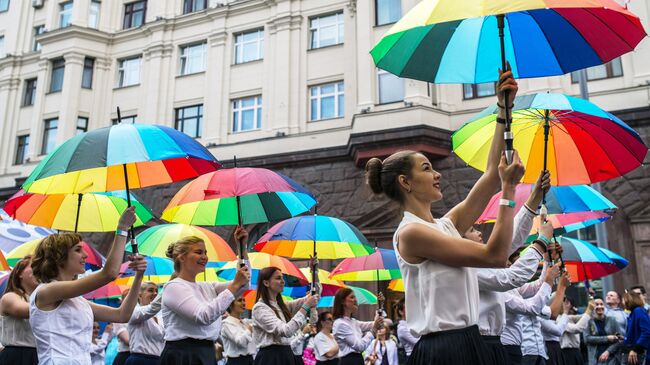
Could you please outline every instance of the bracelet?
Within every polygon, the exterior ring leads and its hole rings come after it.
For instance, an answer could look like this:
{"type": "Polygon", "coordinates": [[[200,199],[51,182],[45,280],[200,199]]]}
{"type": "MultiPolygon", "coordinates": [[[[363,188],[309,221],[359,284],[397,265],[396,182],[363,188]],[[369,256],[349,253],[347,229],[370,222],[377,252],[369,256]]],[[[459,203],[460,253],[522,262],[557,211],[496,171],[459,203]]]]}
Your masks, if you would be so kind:
{"type": "Polygon", "coordinates": [[[533,242],[534,245],[534,243],[538,243],[544,248],[544,252],[545,254],[548,250],[547,246],[544,242],[544,241],[537,239],[536,238],[533,242]]]}
{"type": "Polygon", "coordinates": [[[539,235],[539,233],[537,239],[542,241],[547,245],[551,243],[550,241],[551,240],[546,237],[542,235],[539,235]]]}
{"type": "Polygon", "coordinates": [[[115,232],[117,236],[127,237],[128,235],[128,231],[125,231],[120,229],[116,229],[116,232],[115,232]]]}
{"type": "Polygon", "coordinates": [[[308,306],[304,304],[302,304],[301,308],[305,310],[308,314],[309,313],[311,308],[308,306]]]}
{"type": "Polygon", "coordinates": [[[537,211],[536,211],[532,209],[525,203],[524,202],[524,206],[531,214],[536,215],[538,215],[537,211]]]}
{"type": "MultiPolygon", "coordinates": [[[[506,108],[497,102],[496,105],[499,107],[497,108],[504,109],[506,108]]],[[[507,108],[510,110],[512,110],[514,108],[514,104],[512,105],[511,105],[507,108]]]]}
{"type": "Polygon", "coordinates": [[[504,206],[510,207],[511,208],[515,208],[516,204],[515,201],[506,199],[500,199],[499,201],[499,205],[504,206]]]}
{"type": "Polygon", "coordinates": [[[496,119],[496,123],[505,125],[506,123],[506,119],[497,117],[496,119]]]}

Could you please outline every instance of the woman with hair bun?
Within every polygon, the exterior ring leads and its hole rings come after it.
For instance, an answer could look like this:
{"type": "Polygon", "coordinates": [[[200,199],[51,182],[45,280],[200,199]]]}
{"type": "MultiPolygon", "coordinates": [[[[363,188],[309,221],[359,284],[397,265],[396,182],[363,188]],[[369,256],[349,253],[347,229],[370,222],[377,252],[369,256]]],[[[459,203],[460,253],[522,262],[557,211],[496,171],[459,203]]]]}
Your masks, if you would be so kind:
{"type": "Polygon", "coordinates": [[[409,359],[408,364],[485,364],[486,347],[478,332],[479,291],[475,267],[505,267],[511,245],[513,228],[515,188],[524,173],[524,168],[516,152],[512,157],[512,164],[508,165],[502,152],[505,118],[505,102],[511,108],[518,88],[509,68],[500,74],[497,88],[499,112],[485,172],[472,188],[466,199],[453,208],[443,218],[434,218],[431,212],[431,204],[442,199],[441,174],[435,171],[432,164],[423,154],[412,151],[399,151],[382,161],[376,158],[369,160],[366,166],[367,183],[376,194],[382,193],[399,203],[404,213],[392,240],[405,286],[407,321],[409,329],[416,335],[421,336],[409,359]],[[496,225],[486,245],[462,238],[460,232],[466,232],[480,215],[500,183],[503,195],[496,225]]]}
{"type": "Polygon", "coordinates": [[[0,353],[0,364],[31,365],[38,364],[38,359],[35,341],[29,321],[29,307],[28,298],[38,285],[31,268],[32,256],[28,255],[16,263],[8,279],[7,287],[4,294],[0,300],[0,342],[6,347],[0,353]]]}
{"type": "Polygon", "coordinates": [[[120,219],[113,243],[103,268],[95,273],[76,280],[77,276],[85,272],[85,262],[87,255],[83,249],[81,237],[74,233],[60,233],[47,236],[38,244],[32,263],[32,270],[34,275],[41,283],[30,296],[30,321],[35,339],[40,364],[72,364],[87,365],[91,364],[90,349],[94,321],[126,323],[129,319],[137,300],[137,294],[147,262],[139,255],[129,257],[132,261],[129,266],[136,272],[134,279],[132,290],[118,308],[101,305],[86,300],[81,296],[111,282],[118,276],[126,243],[127,231],[135,221],[134,207],[125,210],[120,219]]]}
{"type": "MultiPolygon", "coordinates": [[[[194,278],[205,270],[208,259],[205,244],[201,238],[190,236],[170,244],[166,253],[174,262],[174,278],[165,285],[162,300],[162,316],[165,327],[164,334],[165,345],[160,358],[160,365],[215,365],[215,349],[214,344],[220,335],[222,316],[231,303],[247,289],[250,278],[250,274],[246,266],[239,268],[233,281],[216,283],[196,282],[194,278]]],[[[246,241],[249,235],[241,226],[235,229],[235,239],[246,241]]]]}

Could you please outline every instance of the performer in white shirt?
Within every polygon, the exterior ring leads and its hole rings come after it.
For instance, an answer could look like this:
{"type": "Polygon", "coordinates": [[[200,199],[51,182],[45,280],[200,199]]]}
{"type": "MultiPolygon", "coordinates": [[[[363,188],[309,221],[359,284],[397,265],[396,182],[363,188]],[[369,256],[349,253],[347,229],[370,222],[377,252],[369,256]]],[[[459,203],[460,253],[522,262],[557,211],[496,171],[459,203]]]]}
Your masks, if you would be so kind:
{"type": "Polygon", "coordinates": [[[129,342],[129,351],[130,355],[126,361],[125,365],[157,365],[164,346],[164,329],[162,319],[159,315],[161,308],[162,296],[158,294],[158,289],[157,284],[150,282],[146,282],[141,285],[138,304],[135,308],[127,327],[129,342]]]}
{"type": "Polygon", "coordinates": [[[326,311],[319,314],[317,326],[318,332],[314,338],[313,344],[315,357],[317,361],[315,365],[338,365],[339,361],[338,360],[339,347],[332,333],[333,324],[334,318],[332,312],[326,311]]]}
{"type": "Polygon", "coordinates": [[[397,315],[399,319],[397,327],[397,336],[400,342],[403,346],[407,357],[410,356],[414,347],[421,337],[417,336],[414,336],[409,329],[406,320],[406,316],[405,299],[403,298],[396,303],[396,309],[397,315]]]}
{"type": "Polygon", "coordinates": [[[221,334],[221,338],[223,345],[223,354],[227,359],[226,365],[253,365],[253,357],[256,351],[256,346],[253,340],[252,325],[252,321],[246,319],[242,319],[241,316],[246,310],[244,297],[240,296],[227,308],[228,316],[222,321],[221,334]]]}
{"type": "Polygon", "coordinates": [[[98,321],[124,323],[128,321],[135,306],[143,272],[146,268],[146,262],[141,255],[130,256],[130,266],[135,272],[132,290],[118,308],[101,305],[88,301],[81,296],[105,285],[118,277],[126,243],[127,231],[135,221],[134,206],[125,210],[119,221],[114,241],[103,268],[96,273],[74,280],[79,275],[85,273],[85,262],[87,255],[83,249],[80,235],[72,233],[60,233],[47,236],[38,244],[32,263],[33,274],[41,283],[30,296],[30,322],[36,341],[39,363],[44,364],[58,363],[87,365],[91,364],[90,351],[93,322],[98,321]]]}
{"type": "Polygon", "coordinates": [[[113,338],[112,324],[108,324],[105,328],[100,338],[98,338],[99,334],[100,326],[98,322],[94,322],[93,327],[93,331],[91,340],[90,353],[92,365],[105,365],[105,351],[108,344],[113,338]]]}
{"type": "Polygon", "coordinates": [[[254,365],[295,365],[295,358],[290,346],[293,337],[307,322],[309,315],[315,323],[317,316],[316,306],[320,295],[308,294],[302,298],[284,303],[281,294],[284,288],[284,282],[282,271],[276,267],[266,267],[258,272],[257,294],[256,303],[252,309],[253,329],[253,339],[259,349],[254,361],[254,365]]]}
{"type": "MultiPolygon", "coordinates": [[[[112,326],[113,337],[114,335],[117,339],[117,354],[113,360],[112,365],[125,365],[126,361],[130,355],[129,344],[129,336],[127,324],[123,323],[114,323],[112,326]]],[[[120,301],[123,301],[130,291],[130,288],[126,288],[122,293],[120,301]]]]}
{"type": "Polygon", "coordinates": [[[580,334],[587,329],[595,304],[593,300],[589,302],[586,310],[583,315],[577,315],[574,304],[566,295],[563,302],[563,314],[557,319],[557,323],[561,323],[563,316],[567,317],[567,323],[561,338],[560,343],[565,365],[584,365],[584,361],[580,349],[580,334]]]}
{"type": "MultiPolygon", "coordinates": [[[[165,328],[164,333],[165,344],[160,361],[160,365],[214,365],[216,356],[214,344],[221,332],[221,318],[230,304],[248,288],[250,274],[246,266],[239,268],[232,282],[216,283],[196,282],[195,277],[204,271],[208,260],[205,244],[200,238],[191,236],[182,239],[168,246],[167,256],[173,259],[176,278],[165,284],[161,310],[165,328]]],[[[238,226],[235,231],[235,239],[246,241],[249,234],[242,228],[238,226]]]]}
{"type": "Polygon", "coordinates": [[[333,315],[335,319],[333,326],[333,334],[339,346],[339,365],[362,365],[364,361],[362,353],[374,338],[378,330],[384,326],[383,318],[377,314],[374,321],[364,322],[358,321],[352,317],[358,309],[358,305],[356,297],[351,288],[339,288],[335,294],[333,306],[333,315]]]}
{"type": "Polygon", "coordinates": [[[398,365],[397,345],[391,338],[387,338],[387,331],[385,326],[377,330],[377,338],[372,341],[364,352],[364,359],[374,365],[398,365]]]}
{"type": "Polygon", "coordinates": [[[435,171],[431,162],[423,154],[411,151],[400,151],[381,161],[376,158],[370,159],[366,165],[367,182],[375,194],[383,193],[401,205],[404,216],[394,235],[393,244],[404,282],[409,329],[422,337],[414,349],[409,362],[413,365],[426,364],[484,364],[487,349],[478,332],[479,292],[475,267],[505,267],[512,241],[515,188],[524,173],[524,168],[516,152],[508,156],[512,164],[506,162],[506,156],[502,153],[506,103],[511,107],[518,88],[511,71],[507,69],[500,73],[497,89],[499,112],[494,135],[487,158],[486,171],[473,187],[465,200],[453,208],[442,219],[433,218],[430,205],[442,199],[441,174],[435,171]],[[462,238],[460,232],[466,232],[482,213],[500,182],[503,191],[496,224],[487,244],[481,244],[462,238]],[[509,97],[505,100],[506,90],[509,97]]]}
{"type": "Polygon", "coordinates": [[[29,307],[28,298],[38,284],[32,273],[31,263],[33,258],[29,254],[15,264],[7,280],[7,287],[4,294],[0,300],[0,341],[5,347],[0,353],[0,364],[31,365],[38,365],[38,359],[35,341],[29,321],[29,307]]]}

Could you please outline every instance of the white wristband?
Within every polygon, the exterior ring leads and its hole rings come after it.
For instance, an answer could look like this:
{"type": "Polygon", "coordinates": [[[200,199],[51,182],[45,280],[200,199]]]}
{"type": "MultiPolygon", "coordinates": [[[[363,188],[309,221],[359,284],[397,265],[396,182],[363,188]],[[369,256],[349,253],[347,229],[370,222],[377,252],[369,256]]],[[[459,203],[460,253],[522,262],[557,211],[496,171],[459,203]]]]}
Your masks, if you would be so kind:
{"type": "Polygon", "coordinates": [[[516,204],[515,201],[506,199],[500,199],[499,201],[499,205],[504,206],[510,207],[511,208],[515,208],[516,204]]]}
{"type": "Polygon", "coordinates": [[[128,235],[128,231],[120,230],[122,229],[117,229],[116,231],[116,235],[119,236],[127,237],[128,235]]]}

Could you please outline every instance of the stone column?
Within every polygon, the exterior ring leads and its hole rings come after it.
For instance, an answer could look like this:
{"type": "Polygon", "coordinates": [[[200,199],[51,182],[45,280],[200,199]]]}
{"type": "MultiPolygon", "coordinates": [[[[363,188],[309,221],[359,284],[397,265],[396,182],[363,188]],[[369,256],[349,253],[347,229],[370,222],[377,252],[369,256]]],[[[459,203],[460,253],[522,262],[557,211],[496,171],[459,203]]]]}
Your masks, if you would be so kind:
{"type": "Polygon", "coordinates": [[[51,62],[47,59],[42,59],[39,63],[39,71],[37,77],[37,81],[36,96],[33,108],[30,131],[30,142],[28,150],[28,158],[34,162],[40,154],[43,134],[43,114],[47,89],[50,81],[48,77],[50,75],[51,67],[51,62]]]}
{"type": "Polygon", "coordinates": [[[650,284],[650,215],[643,215],[645,216],[635,217],[630,219],[630,224],[634,241],[637,273],[639,279],[639,283],[627,283],[628,286],[639,284],[646,286],[647,289],[650,284]]]}
{"type": "Polygon", "coordinates": [[[79,101],[81,89],[81,83],[83,70],[83,66],[85,55],[78,53],[69,53],[64,55],[65,63],[65,67],[63,84],[63,88],[61,92],[61,103],[59,111],[59,122],[57,134],[57,146],[75,135],[76,131],[77,118],[79,109],[79,101]]]}
{"type": "MultiPolygon", "coordinates": [[[[356,22],[356,57],[357,61],[356,66],[357,70],[356,75],[357,103],[355,113],[359,113],[362,109],[374,107],[376,98],[377,70],[372,59],[368,53],[374,43],[373,31],[374,23],[374,16],[373,7],[370,1],[359,1],[351,0],[349,4],[348,11],[350,13],[354,10],[356,22]]],[[[346,42],[349,37],[346,33],[346,42]]]]}
{"type": "MultiPolygon", "coordinates": [[[[139,116],[139,123],[148,123],[163,124],[164,120],[168,125],[171,120],[169,116],[171,104],[167,97],[170,93],[170,79],[175,77],[176,73],[171,68],[169,61],[173,52],[173,46],[165,42],[161,39],[143,51],[143,58],[141,66],[141,74],[140,87],[144,89],[144,97],[139,108],[142,112],[142,120],[139,116]]],[[[162,33],[157,38],[161,38],[163,30],[159,30],[157,33],[162,33]]]]}
{"type": "Polygon", "coordinates": [[[89,130],[105,127],[111,125],[112,101],[113,88],[115,80],[115,74],[112,70],[113,59],[108,58],[95,58],[94,68],[93,93],[92,92],[93,102],[89,117],[89,130]]]}
{"type": "MultiPolygon", "coordinates": [[[[16,77],[10,76],[0,78],[0,125],[0,142],[2,146],[0,150],[0,175],[6,174],[8,167],[12,165],[14,160],[16,148],[15,149],[16,130],[18,109],[21,102],[21,97],[20,88],[21,80],[16,77]]],[[[9,70],[14,69],[10,65],[9,70]]]]}
{"type": "Polygon", "coordinates": [[[228,90],[225,85],[225,75],[229,69],[230,64],[228,56],[227,47],[228,34],[223,26],[225,18],[221,18],[216,21],[222,26],[208,35],[207,59],[206,76],[207,83],[206,92],[204,97],[203,116],[203,139],[206,145],[212,143],[217,144],[224,143],[228,132],[229,120],[229,97],[228,90]]]}

